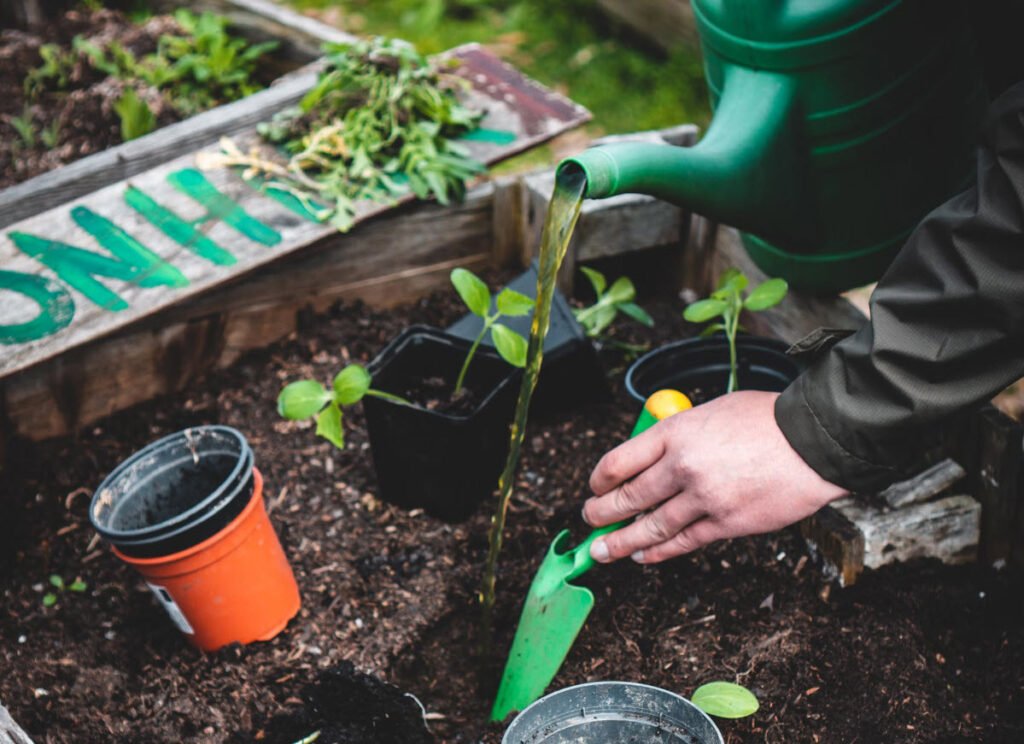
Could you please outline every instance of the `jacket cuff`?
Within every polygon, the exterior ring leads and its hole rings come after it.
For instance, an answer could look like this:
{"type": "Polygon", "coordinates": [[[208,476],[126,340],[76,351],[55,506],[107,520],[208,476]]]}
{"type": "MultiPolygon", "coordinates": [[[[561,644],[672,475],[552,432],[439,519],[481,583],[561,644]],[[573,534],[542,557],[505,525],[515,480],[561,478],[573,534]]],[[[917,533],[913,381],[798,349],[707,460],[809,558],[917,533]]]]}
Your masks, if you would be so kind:
{"type": "Polygon", "coordinates": [[[899,473],[896,468],[866,460],[845,447],[838,432],[830,431],[808,398],[805,389],[805,376],[800,376],[777,399],[775,405],[775,416],[777,424],[789,443],[805,462],[825,480],[856,493],[878,492],[899,478],[899,473]]]}

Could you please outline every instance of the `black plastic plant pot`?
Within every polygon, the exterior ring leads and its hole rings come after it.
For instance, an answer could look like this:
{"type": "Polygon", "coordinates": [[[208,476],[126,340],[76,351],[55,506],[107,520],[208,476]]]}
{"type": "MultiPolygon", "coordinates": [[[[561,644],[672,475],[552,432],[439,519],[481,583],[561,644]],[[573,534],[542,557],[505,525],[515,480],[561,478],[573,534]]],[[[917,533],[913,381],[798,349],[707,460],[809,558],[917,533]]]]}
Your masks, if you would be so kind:
{"type": "MultiPolygon", "coordinates": [[[[653,393],[664,388],[676,389],[690,397],[696,405],[725,393],[730,368],[728,341],[723,335],[707,338],[694,338],[672,343],[649,352],[637,360],[628,370],[625,381],[626,389],[635,400],[642,403],[653,393]]],[[[788,345],[778,340],[741,334],[737,339],[737,373],[738,389],[781,392],[801,373],[801,366],[793,357],[786,354],[788,345]]]]}
{"type": "Polygon", "coordinates": [[[134,557],[155,557],[169,555],[197,544],[220,531],[242,512],[253,494],[253,453],[243,435],[235,429],[222,426],[200,426],[175,433],[153,443],[131,456],[111,472],[95,492],[90,507],[90,520],[99,534],[126,555],[134,557]]]}
{"type": "Polygon", "coordinates": [[[723,737],[714,722],[702,711],[686,699],[666,690],[642,684],[623,682],[593,682],[563,689],[545,696],[525,709],[511,724],[504,735],[501,744],[566,744],[582,742],[659,742],[665,744],[723,744],[723,737]]]}
{"type": "MultiPolygon", "coordinates": [[[[480,348],[474,357],[464,385],[475,393],[476,407],[466,415],[456,415],[368,396],[362,399],[381,499],[406,508],[423,508],[428,514],[450,522],[464,521],[495,488],[504,462],[521,373],[488,350],[480,348]]],[[[408,390],[417,388],[421,381],[439,377],[453,386],[471,343],[428,326],[411,326],[391,342],[368,367],[375,389],[408,398],[408,390]]]]}
{"type": "MultiPolygon", "coordinates": [[[[531,403],[531,412],[548,412],[608,398],[608,388],[599,358],[593,344],[573,315],[572,309],[561,292],[556,289],[553,297],[549,328],[544,345],[544,355],[537,387],[531,403]]],[[[470,312],[447,329],[448,333],[472,342],[481,331],[483,320],[470,312]]],[[[535,260],[528,269],[508,284],[509,288],[535,299],[537,288],[537,263],[535,260]]],[[[528,338],[533,316],[532,312],[526,316],[501,319],[502,323],[528,338]]],[[[488,334],[481,345],[494,349],[488,334]]],[[[493,299],[491,311],[495,310],[493,299]]]]}

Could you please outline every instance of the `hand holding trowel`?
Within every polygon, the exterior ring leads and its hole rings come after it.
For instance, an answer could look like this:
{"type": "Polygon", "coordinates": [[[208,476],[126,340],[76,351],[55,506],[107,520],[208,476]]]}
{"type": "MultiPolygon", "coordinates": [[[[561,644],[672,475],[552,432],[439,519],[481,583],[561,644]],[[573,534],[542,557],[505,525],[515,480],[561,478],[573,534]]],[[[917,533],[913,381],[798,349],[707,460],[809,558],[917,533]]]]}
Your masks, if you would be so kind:
{"type": "MultiPolygon", "coordinates": [[[[562,664],[592,608],[595,600],[591,590],[569,583],[593,567],[594,561],[590,555],[590,547],[594,540],[625,525],[625,521],[596,529],[575,548],[568,548],[569,530],[564,530],[554,539],[531,584],[490,719],[500,721],[511,711],[523,709],[542,695],[562,664]]],[[[685,395],[673,390],[660,390],[648,398],[631,435],[635,436],[645,431],[660,420],[692,407],[685,395]]]]}

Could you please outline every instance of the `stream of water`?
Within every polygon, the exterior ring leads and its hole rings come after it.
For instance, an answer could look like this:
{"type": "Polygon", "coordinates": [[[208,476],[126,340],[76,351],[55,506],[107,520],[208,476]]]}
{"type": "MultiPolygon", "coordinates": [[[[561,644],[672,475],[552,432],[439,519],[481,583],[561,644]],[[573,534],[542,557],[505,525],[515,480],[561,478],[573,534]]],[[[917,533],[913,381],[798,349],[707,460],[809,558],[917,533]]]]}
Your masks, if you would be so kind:
{"type": "Polygon", "coordinates": [[[586,179],[581,170],[560,170],[557,175],[553,194],[550,201],[540,244],[537,298],[532,321],[525,367],[510,434],[510,443],[504,468],[499,481],[499,502],[491,523],[488,555],[481,594],[484,611],[485,638],[490,638],[491,612],[494,604],[497,561],[501,550],[507,510],[525,431],[530,404],[537,382],[543,358],[543,343],[549,327],[552,303],[558,272],[564,258],[579,216],[586,187],[586,179]]]}

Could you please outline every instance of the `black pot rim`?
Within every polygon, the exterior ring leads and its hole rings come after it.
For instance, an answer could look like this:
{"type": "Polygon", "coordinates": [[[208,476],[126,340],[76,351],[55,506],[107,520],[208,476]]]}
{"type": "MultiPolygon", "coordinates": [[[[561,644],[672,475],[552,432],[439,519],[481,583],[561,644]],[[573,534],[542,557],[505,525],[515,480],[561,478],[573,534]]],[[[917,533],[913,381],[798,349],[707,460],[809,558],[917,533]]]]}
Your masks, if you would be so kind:
{"type": "Polygon", "coordinates": [[[241,513],[254,496],[254,468],[247,478],[242,481],[235,490],[225,496],[210,509],[193,520],[169,532],[144,538],[108,540],[126,556],[143,558],[159,557],[185,550],[219,533],[241,513]],[[234,506],[239,495],[248,491],[248,496],[233,515],[211,533],[181,544],[177,544],[183,536],[194,530],[200,531],[203,524],[219,519],[230,506],[234,506]],[[159,548],[164,543],[170,544],[167,548],[159,548]]]}
{"type": "MultiPolygon", "coordinates": [[[[366,367],[372,378],[392,361],[414,337],[419,335],[457,347],[464,347],[467,352],[472,344],[441,329],[424,324],[414,324],[407,327],[388,343],[366,367]]],[[[426,414],[455,422],[464,422],[475,417],[488,405],[493,398],[522,374],[522,370],[510,365],[496,353],[481,346],[476,351],[477,358],[474,363],[482,357],[498,361],[509,368],[509,372],[481,399],[473,410],[464,414],[455,414],[430,410],[417,403],[405,404],[383,398],[372,398],[374,403],[411,407],[426,414]]]]}
{"type": "Polygon", "coordinates": [[[120,463],[103,481],[94,493],[89,509],[90,522],[101,536],[113,543],[126,540],[130,542],[141,539],[156,538],[169,532],[177,530],[180,525],[188,526],[224,496],[225,492],[230,490],[234,493],[245,484],[254,463],[252,450],[243,434],[232,427],[221,425],[202,425],[184,429],[166,436],[149,444],[120,463]],[[187,437],[197,431],[215,431],[237,440],[240,445],[238,460],[223,482],[206,497],[189,509],[157,524],[131,530],[116,530],[100,524],[95,516],[98,503],[105,490],[109,490],[125,471],[143,458],[175,443],[183,436],[187,437]]]}
{"type": "MultiPolygon", "coordinates": [[[[721,347],[726,348],[728,343],[725,335],[717,334],[713,336],[688,338],[666,344],[647,352],[630,365],[625,377],[624,385],[631,398],[641,403],[647,401],[637,390],[633,381],[637,371],[664,355],[683,353],[691,349],[696,350],[721,347]]],[[[737,349],[746,349],[761,350],[785,356],[791,345],[777,339],[749,334],[738,334],[737,339],[737,349]]]]}

